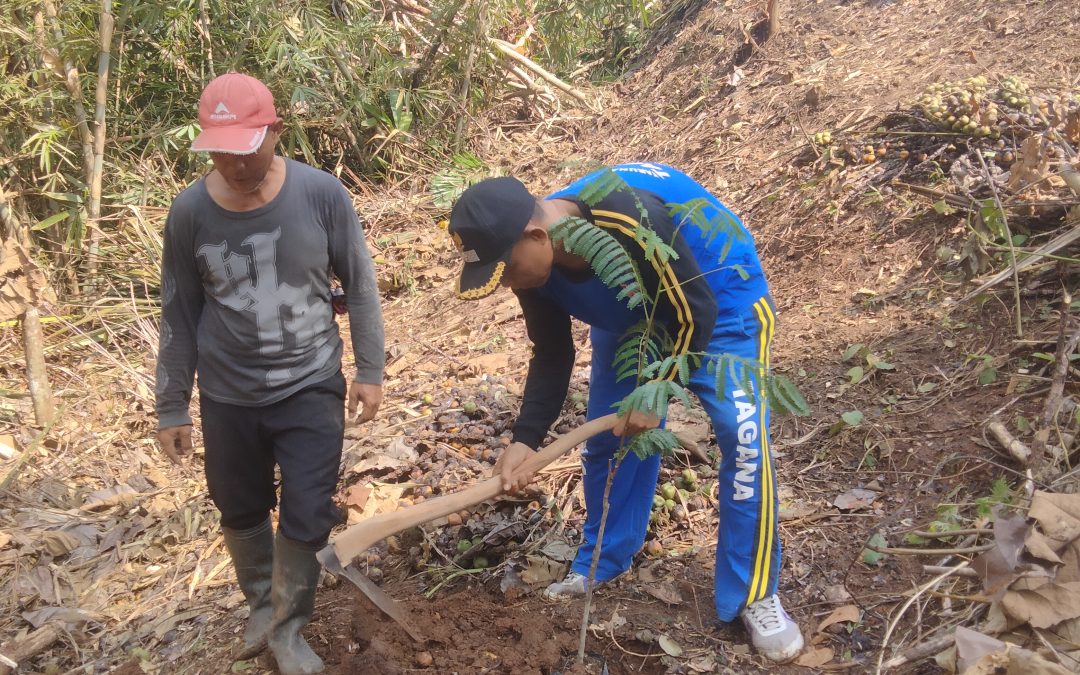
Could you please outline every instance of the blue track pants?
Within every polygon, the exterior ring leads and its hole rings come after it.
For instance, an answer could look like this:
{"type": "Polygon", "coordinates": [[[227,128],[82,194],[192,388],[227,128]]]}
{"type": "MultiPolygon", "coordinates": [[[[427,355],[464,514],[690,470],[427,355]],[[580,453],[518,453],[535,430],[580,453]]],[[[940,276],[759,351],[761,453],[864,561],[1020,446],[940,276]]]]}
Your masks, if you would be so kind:
{"type": "MultiPolygon", "coordinates": [[[[715,571],[715,601],[718,619],[731,622],[746,605],[775,593],[781,556],[778,536],[776,487],[768,439],[769,411],[761,397],[750,397],[729,377],[721,398],[715,390],[715,378],[703,367],[691,375],[691,387],[710,418],[722,456],[719,471],[719,522],[715,571]]],[[[630,568],[632,559],[644,543],[660,466],[658,454],[643,460],[629,452],[613,478],[609,511],[596,579],[609,580],[630,568]]],[[[713,331],[709,349],[712,354],[726,353],[757,360],[767,366],[776,315],[769,299],[762,297],[740,314],[720,317],[713,331]]],[[[583,457],[583,476],[587,513],[583,542],[571,569],[587,576],[601,521],[604,488],[620,439],[607,432],[588,441],[583,457]]],[[[616,383],[612,365],[619,339],[619,335],[594,328],[590,331],[593,351],[588,416],[590,420],[614,411],[614,406],[634,389],[631,378],[616,383]]],[[[750,375],[756,392],[761,392],[758,371],[750,375]]]]}

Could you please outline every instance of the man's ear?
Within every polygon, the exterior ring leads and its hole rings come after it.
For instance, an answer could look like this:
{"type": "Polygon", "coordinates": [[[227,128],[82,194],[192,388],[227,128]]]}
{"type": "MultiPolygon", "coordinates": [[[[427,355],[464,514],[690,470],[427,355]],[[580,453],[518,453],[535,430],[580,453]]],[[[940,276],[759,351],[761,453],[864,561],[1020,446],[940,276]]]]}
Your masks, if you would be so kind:
{"type": "Polygon", "coordinates": [[[282,133],[284,128],[284,123],[282,119],[278,118],[275,122],[269,125],[269,130],[279,137],[282,133]]]}
{"type": "Polygon", "coordinates": [[[539,243],[545,243],[549,238],[547,230],[544,227],[530,223],[526,227],[523,237],[539,243]]]}

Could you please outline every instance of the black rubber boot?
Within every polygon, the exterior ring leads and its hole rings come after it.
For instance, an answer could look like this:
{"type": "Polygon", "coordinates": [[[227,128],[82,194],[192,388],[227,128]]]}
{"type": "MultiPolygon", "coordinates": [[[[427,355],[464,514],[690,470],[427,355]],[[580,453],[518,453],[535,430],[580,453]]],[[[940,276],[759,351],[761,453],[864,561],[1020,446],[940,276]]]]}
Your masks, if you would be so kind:
{"type": "Polygon", "coordinates": [[[237,661],[254,657],[265,649],[272,618],[271,590],[274,544],[271,523],[268,519],[252,529],[238,530],[222,527],[224,541],[232,559],[240,587],[249,605],[249,615],[243,637],[243,643],[234,650],[233,656],[237,661]]]}
{"type": "Polygon", "coordinates": [[[323,662],[307,643],[300,632],[310,620],[314,609],[314,599],[321,567],[316,558],[317,549],[288,539],[278,533],[275,542],[272,593],[273,618],[269,636],[269,645],[282,675],[306,675],[323,672],[323,662]]]}

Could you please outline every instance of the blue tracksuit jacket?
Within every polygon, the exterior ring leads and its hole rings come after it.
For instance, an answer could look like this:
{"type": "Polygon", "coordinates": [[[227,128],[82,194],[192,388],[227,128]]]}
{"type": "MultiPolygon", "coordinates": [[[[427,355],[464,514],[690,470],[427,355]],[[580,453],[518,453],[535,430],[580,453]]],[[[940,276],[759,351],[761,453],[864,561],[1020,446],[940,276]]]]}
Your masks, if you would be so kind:
{"type": "MultiPolygon", "coordinates": [[[[591,208],[575,197],[596,174],[588,175],[547,198],[574,200],[588,221],[608,230],[635,258],[649,294],[660,291],[656,319],[666,326],[675,353],[735,354],[768,365],[776,314],[752,239],[737,217],[698,183],[674,168],[652,163],[634,163],[612,168],[633,189],[616,191],[591,208]],[[735,228],[710,240],[671,206],[703,199],[705,218],[726,217],[735,228]],[[648,210],[647,222],[680,256],[664,264],[654,256],[648,259],[633,232],[642,223],[641,206],[648,210]]],[[[732,621],[747,604],[775,593],[780,562],[776,489],[768,439],[769,411],[763,401],[740,390],[737,382],[729,381],[718,397],[714,377],[701,368],[692,374],[690,387],[709,415],[722,455],[719,479],[719,524],[715,574],[715,601],[719,619],[732,621]]],[[[534,349],[526,384],[522,409],[514,428],[514,439],[537,448],[557,416],[566,395],[575,354],[570,328],[571,316],[590,325],[593,351],[588,412],[590,420],[609,413],[635,386],[630,378],[616,383],[612,362],[623,332],[645,317],[641,309],[631,310],[591,272],[577,277],[555,266],[547,283],[540,288],[517,291],[534,349]]],[[[597,579],[608,580],[627,570],[644,541],[660,465],[659,455],[642,460],[630,453],[614,477],[597,579]]],[[[609,464],[619,440],[609,432],[590,440],[582,459],[587,512],[584,537],[572,569],[587,576],[597,537],[609,464]]],[[[756,389],[761,372],[750,375],[756,389]]]]}

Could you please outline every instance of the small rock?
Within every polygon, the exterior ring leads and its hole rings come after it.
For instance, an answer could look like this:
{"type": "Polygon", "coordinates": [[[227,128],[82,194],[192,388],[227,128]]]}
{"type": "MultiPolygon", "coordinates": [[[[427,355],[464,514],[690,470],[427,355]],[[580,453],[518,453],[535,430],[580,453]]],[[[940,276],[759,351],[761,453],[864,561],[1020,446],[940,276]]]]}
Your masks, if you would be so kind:
{"type": "Polygon", "coordinates": [[[823,593],[826,600],[831,603],[839,603],[848,601],[852,597],[843,584],[834,584],[825,587],[823,593]]]}
{"type": "Polygon", "coordinates": [[[415,661],[418,666],[425,668],[429,667],[433,665],[433,657],[428,651],[421,651],[416,654],[415,661]]]}

